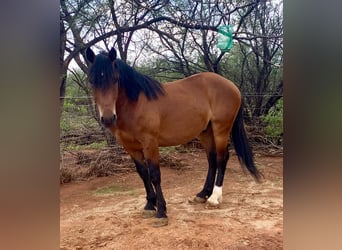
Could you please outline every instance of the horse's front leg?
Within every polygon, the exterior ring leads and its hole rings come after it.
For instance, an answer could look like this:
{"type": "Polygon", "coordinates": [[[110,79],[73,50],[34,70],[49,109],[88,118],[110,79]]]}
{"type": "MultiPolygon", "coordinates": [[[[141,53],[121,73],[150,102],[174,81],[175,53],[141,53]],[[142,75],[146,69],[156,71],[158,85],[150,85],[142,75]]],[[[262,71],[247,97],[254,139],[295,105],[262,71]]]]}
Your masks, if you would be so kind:
{"type": "Polygon", "coordinates": [[[156,213],[156,208],[155,210],[156,202],[156,194],[153,188],[150,177],[149,170],[146,165],[142,163],[135,160],[134,160],[137,171],[139,175],[143,181],[146,192],[146,198],[147,202],[144,208],[143,215],[144,219],[145,218],[153,217],[156,213]]]}
{"type": "Polygon", "coordinates": [[[146,164],[148,168],[151,181],[155,189],[156,193],[156,199],[157,211],[156,218],[157,218],[154,224],[154,226],[164,226],[168,224],[168,221],[166,213],[166,203],[163,194],[161,186],[161,176],[159,164],[159,151],[157,142],[153,140],[151,140],[144,148],[143,153],[144,151],[144,156],[146,160],[146,164]]]}
{"type": "Polygon", "coordinates": [[[146,192],[146,198],[147,202],[144,208],[143,213],[143,217],[146,218],[152,217],[156,215],[156,195],[154,189],[152,185],[150,176],[148,168],[145,163],[144,161],[144,157],[142,151],[129,151],[128,149],[128,151],[132,158],[135,164],[137,172],[143,181],[146,192]]]}
{"type": "Polygon", "coordinates": [[[156,193],[156,198],[157,212],[156,217],[157,219],[154,224],[156,226],[164,226],[168,224],[168,222],[166,212],[166,203],[163,194],[161,186],[161,176],[160,171],[159,164],[156,163],[151,161],[152,160],[147,160],[147,164],[149,171],[152,183],[155,189],[156,193]]]}

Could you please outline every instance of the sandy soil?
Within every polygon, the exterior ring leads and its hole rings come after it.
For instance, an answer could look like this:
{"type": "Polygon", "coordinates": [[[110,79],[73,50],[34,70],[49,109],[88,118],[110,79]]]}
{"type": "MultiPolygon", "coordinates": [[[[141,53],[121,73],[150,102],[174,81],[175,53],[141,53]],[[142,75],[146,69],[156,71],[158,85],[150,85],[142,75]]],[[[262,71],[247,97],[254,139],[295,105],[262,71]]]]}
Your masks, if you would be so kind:
{"type": "Polygon", "coordinates": [[[145,204],[145,193],[142,182],[136,172],[118,174],[114,176],[98,178],[61,185],[60,192],[60,249],[72,249],[283,249],[283,160],[281,156],[274,156],[256,155],[256,160],[258,167],[263,173],[265,178],[261,184],[256,183],[251,176],[242,170],[235,155],[232,155],[228,163],[228,168],[223,188],[223,202],[219,208],[213,209],[207,208],[205,204],[191,204],[187,201],[200,191],[206,177],[207,165],[205,154],[201,152],[177,153],[177,155],[188,166],[181,169],[161,168],[162,176],[162,186],[168,209],[169,225],[158,228],[152,226],[153,218],[145,219],[141,216],[142,209],[145,204]]]}

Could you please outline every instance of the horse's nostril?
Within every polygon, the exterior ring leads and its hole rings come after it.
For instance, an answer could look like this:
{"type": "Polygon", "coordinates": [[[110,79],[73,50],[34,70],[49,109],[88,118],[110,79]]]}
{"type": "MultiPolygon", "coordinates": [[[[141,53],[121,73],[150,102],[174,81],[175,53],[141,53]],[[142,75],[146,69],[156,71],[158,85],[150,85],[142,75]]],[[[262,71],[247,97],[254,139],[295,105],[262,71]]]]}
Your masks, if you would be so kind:
{"type": "Polygon", "coordinates": [[[111,117],[106,117],[102,116],[100,119],[101,123],[106,127],[111,127],[116,121],[116,115],[112,115],[111,117]]]}

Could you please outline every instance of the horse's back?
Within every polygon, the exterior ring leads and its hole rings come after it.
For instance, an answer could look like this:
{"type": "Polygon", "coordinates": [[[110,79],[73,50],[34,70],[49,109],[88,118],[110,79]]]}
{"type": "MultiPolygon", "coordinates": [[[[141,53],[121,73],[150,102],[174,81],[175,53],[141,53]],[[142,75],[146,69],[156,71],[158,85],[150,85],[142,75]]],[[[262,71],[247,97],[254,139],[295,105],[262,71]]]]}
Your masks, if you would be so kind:
{"type": "Polygon", "coordinates": [[[160,118],[160,145],[164,146],[184,143],[198,136],[202,131],[206,129],[210,121],[216,122],[224,124],[232,123],[240,106],[241,98],[239,90],[232,82],[217,74],[209,72],[195,74],[186,78],[165,84],[164,87],[166,94],[158,100],[158,107],[160,118]]]}
{"type": "Polygon", "coordinates": [[[172,82],[164,84],[167,92],[175,92],[181,90],[186,91],[188,95],[203,94],[207,95],[210,98],[221,98],[221,96],[225,98],[230,98],[233,100],[237,99],[241,99],[240,91],[235,84],[231,81],[218,74],[211,72],[201,72],[203,73],[198,73],[188,77],[172,82]]]}
{"type": "Polygon", "coordinates": [[[197,105],[201,105],[208,108],[213,115],[220,115],[227,116],[231,113],[236,113],[241,105],[241,93],[235,84],[222,76],[212,72],[203,72],[191,76],[165,85],[166,91],[171,97],[180,95],[185,98],[184,103],[189,103],[193,102],[197,105]]]}

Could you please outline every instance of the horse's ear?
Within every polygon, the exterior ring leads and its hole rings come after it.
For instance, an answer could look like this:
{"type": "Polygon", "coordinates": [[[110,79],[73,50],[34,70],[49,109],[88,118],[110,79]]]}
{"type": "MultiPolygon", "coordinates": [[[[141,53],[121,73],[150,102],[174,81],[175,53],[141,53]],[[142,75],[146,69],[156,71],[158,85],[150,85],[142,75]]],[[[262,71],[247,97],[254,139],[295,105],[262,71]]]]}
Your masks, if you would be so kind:
{"type": "Polygon", "coordinates": [[[112,49],[109,51],[109,58],[111,61],[112,63],[116,58],[117,54],[115,49],[114,48],[110,48],[112,49]]]}
{"type": "Polygon", "coordinates": [[[93,63],[95,59],[95,55],[93,51],[92,51],[90,47],[88,47],[86,51],[86,57],[89,62],[93,63]]]}

